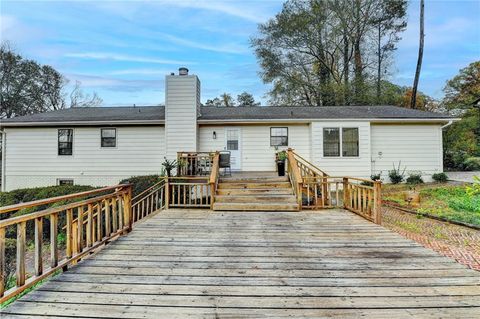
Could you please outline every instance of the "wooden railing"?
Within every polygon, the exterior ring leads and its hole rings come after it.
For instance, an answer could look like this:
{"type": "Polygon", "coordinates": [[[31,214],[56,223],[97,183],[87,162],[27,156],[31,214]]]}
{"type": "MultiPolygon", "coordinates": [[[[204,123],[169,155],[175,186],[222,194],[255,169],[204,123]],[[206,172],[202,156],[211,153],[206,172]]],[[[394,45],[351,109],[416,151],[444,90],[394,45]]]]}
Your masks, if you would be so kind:
{"type": "Polygon", "coordinates": [[[171,208],[180,207],[184,208],[207,207],[211,207],[212,195],[209,181],[209,177],[168,177],[166,185],[166,208],[171,208]]]}
{"type": "Polygon", "coordinates": [[[134,197],[132,200],[133,221],[136,222],[153,213],[166,207],[167,200],[166,199],[166,187],[167,181],[164,177],[161,181],[153,185],[134,197]]]}
{"type": "Polygon", "coordinates": [[[287,169],[288,175],[298,202],[301,209],[310,209],[337,208],[342,207],[355,213],[377,224],[381,224],[381,182],[372,180],[352,177],[338,177],[330,176],[320,169],[297,154],[291,149],[287,149],[287,169]]]}
{"type": "Polygon", "coordinates": [[[0,303],[7,300],[61,269],[65,269],[70,265],[74,264],[80,259],[118,236],[131,230],[133,222],[131,206],[131,186],[124,184],[80,193],[62,196],[14,205],[1,207],[0,214],[17,211],[23,209],[41,209],[32,213],[0,220],[0,303]],[[6,291],[6,234],[11,233],[10,228],[16,229],[16,237],[15,272],[16,286],[6,291]],[[49,225],[50,266],[44,270],[43,253],[43,226],[46,219],[49,225]],[[27,279],[26,262],[27,238],[33,238],[34,244],[34,274],[27,279]],[[59,259],[59,221],[66,226],[60,228],[65,230],[65,259],[59,259]],[[54,205],[42,210],[42,205],[54,205]],[[62,204],[72,200],[76,200],[70,203],[62,204]],[[61,205],[55,207],[55,203],[61,205]]]}
{"type": "Polygon", "coordinates": [[[177,175],[180,176],[190,176],[209,175],[212,169],[214,153],[210,152],[178,152],[177,155],[178,170],[177,175]]]}
{"type": "Polygon", "coordinates": [[[217,190],[219,177],[219,169],[220,165],[219,161],[220,155],[217,151],[214,155],[213,159],[212,168],[209,180],[211,197],[210,208],[213,209],[213,205],[215,200],[215,195],[217,190]]]}

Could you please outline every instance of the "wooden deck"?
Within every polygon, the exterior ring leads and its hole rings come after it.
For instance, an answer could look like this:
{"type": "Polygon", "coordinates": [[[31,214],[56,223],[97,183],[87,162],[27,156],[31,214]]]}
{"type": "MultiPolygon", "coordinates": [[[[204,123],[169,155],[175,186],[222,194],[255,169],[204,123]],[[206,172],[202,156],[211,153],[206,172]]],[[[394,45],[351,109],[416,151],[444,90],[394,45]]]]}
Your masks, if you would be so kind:
{"type": "Polygon", "coordinates": [[[345,210],[329,210],[298,213],[223,212],[203,210],[167,210],[140,222],[129,235],[119,239],[100,252],[18,300],[0,314],[0,318],[62,318],[66,317],[111,318],[272,318],[291,317],[316,318],[480,318],[480,274],[377,225],[345,210]]]}

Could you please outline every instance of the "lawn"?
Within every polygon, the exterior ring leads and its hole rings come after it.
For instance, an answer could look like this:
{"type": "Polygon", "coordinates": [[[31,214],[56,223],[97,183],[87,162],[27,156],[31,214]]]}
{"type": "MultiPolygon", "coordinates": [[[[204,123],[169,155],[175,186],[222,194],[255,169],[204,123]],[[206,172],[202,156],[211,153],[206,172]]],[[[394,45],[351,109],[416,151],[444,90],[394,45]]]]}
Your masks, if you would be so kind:
{"type": "Polygon", "coordinates": [[[425,213],[450,220],[480,226],[480,194],[474,195],[469,195],[465,186],[445,186],[439,187],[436,185],[431,187],[425,186],[419,190],[421,201],[419,207],[410,207],[404,198],[404,193],[401,191],[395,191],[387,193],[383,196],[384,200],[389,201],[406,208],[413,209],[421,213],[425,213]]]}

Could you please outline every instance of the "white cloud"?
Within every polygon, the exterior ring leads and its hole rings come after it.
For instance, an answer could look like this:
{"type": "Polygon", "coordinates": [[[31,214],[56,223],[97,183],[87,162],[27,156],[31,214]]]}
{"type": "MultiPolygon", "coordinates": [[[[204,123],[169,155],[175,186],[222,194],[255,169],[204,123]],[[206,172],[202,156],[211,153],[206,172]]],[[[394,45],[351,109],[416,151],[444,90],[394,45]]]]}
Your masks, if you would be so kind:
{"type": "Polygon", "coordinates": [[[162,70],[147,68],[139,68],[137,69],[125,69],[109,72],[109,74],[114,75],[165,75],[170,73],[171,71],[166,70],[162,70]]]}
{"type": "Polygon", "coordinates": [[[173,43],[184,46],[200,49],[204,50],[217,52],[228,53],[243,54],[252,52],[244,45],[231,44],[212,45],[201,42],[198,42],[181,38],[179,37],[167,34],[163,34],[163,38],[173,43]]]}
{"type": "Polygon", "coordinates": [[[63,56],[68,57],[85,59],[102,60],[124,61],[133,62],[149,63],[160,64],[173,64],[177,65],[182,64],[195,64],[194,62],[186,61],[175,60],[165,59],[161,59],[145,57],[119,54],[112,53],[88,52],[83,53],[67,53],[63,56]]]}

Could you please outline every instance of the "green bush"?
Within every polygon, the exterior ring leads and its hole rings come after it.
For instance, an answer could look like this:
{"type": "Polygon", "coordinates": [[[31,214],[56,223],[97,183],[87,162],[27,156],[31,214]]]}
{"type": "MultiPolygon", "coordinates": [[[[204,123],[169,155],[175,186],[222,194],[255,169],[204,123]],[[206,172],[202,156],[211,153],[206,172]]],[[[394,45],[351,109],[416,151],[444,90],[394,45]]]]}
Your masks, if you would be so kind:
{"type": "Polygon", "coordinates": [[[132,184],[132,196],[134,197],[142,192],[151,186],[160,181],[163,177],[159,175],[147,175],[143,176],[136,176],[125,179],[121,181],[120,180],[120,184],[125,184],[129,183],[132,184]]]}
{"type": "Polygon", "coordinates": [[[407,179],[406,180],[407,184],[414,185],[425,183],[424,182],[422,178],[422,175],[419,173],[411,173],[407,179]]]}
{"type": "Polygon", "coordinates": [[[376,174],[373,174],[369,177],[374,181],[376,181],[381,180],[381,176],[382,172],[380,172],[376,174]]]}
{"type": "Polygon", "coordinates": [[[406,167],[404,167],[403,171],[401,168],[401,160],[398,165],[398,167],[395,167],[395,164],[393,164],[393,169],[388,172],[388,175],[390,179],[391,183],[396,184],[400,183],[404,180],[406,167]]]}
{"type": "Polygon", "coordinates": [[[448,177],[445,173],[441,172],[442,173],[436,173],[432,175],[432,179],[437,182],[442,183],[444,183],[448,181],[448,177]]]}
{"type": "Polygon", "coordinates": [[[480,157],[468,157],[463,163],[463,169],[469,171],[471,171],[480,170],[480,157]]]}

